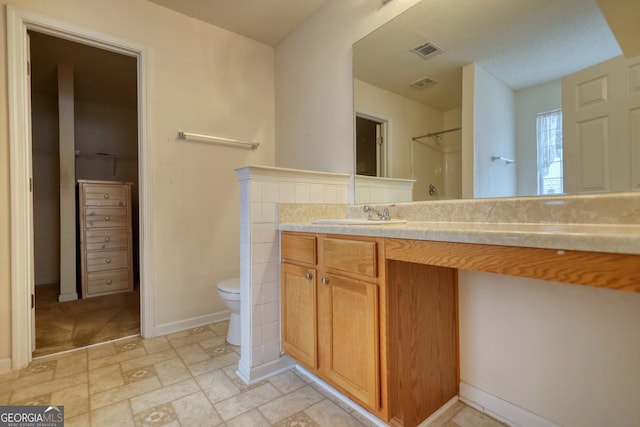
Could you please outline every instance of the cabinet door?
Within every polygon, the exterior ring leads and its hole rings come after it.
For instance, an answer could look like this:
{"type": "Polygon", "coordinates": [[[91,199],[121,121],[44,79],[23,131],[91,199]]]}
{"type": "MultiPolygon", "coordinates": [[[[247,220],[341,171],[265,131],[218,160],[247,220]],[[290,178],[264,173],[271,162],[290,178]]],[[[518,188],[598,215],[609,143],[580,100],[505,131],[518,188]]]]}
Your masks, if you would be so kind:
{"type": "Polygon", "coordinates": [[[378,285],[332,275],[327,275],[322,281],[324,286],[330,286],[330,308],[331,326],[329,372],[330,379],[368,407],[377,410],[379,406],[380,397],[378,303],[378,285]]]}
{"type": "Polygon", "coordinates": [[[281,271],[281,312],[282,346],[283,351],[305,365],[315,369],[317,365],[317,348],[316,283],[316,269],[283,263],[281,271]]]}

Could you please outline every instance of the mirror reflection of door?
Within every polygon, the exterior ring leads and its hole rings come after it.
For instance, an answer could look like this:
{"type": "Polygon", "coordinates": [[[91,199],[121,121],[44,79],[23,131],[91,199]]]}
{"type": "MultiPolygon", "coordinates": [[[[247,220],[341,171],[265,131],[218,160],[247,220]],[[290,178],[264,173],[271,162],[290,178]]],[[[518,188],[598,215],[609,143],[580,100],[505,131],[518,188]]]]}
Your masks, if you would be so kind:
{"type": "Polygon", "coordinates": [[[356,174],[368,176],[381,177],[385,177],[384,158],[384,152],[383,145],[385,141],[384,134],[385,122],[374,118],[356,115],[356,174]]]}

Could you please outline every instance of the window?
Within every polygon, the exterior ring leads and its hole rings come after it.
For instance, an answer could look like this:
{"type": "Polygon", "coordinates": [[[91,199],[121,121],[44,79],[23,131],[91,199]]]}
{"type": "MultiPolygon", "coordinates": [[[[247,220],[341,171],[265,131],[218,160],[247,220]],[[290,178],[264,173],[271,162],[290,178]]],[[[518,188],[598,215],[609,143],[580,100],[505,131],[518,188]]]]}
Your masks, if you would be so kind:
{"type": "Polygon", "coordinates": [[[562,135],[562,110],[555,110],[538,114],[536,118],[537,152],[538,194],[542,195],[547,194],[558,194],[563,193],[563,158],[562,135]]]}

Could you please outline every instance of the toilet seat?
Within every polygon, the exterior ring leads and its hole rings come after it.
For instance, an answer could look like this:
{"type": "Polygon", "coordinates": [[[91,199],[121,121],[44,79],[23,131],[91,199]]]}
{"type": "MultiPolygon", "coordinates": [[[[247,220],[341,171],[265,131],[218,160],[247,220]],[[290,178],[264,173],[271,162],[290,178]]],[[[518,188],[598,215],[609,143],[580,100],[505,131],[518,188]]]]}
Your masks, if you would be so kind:
{"type": "Polygon", "coordinates": [[[240,295],[240,278],[233,278],[231,279],[227,279],[222,281],[217,284],[218,291],[228,294],[233,294],[240,295]]]}

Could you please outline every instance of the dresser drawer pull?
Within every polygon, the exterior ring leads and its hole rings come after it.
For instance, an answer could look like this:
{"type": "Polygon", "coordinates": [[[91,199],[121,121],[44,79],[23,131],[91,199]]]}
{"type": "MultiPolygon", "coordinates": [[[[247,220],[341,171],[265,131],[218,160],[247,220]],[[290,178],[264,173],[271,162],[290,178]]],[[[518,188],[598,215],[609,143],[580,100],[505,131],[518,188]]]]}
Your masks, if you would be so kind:
{"type": "Polygon", "coordinates": [[[305,279],[310,280],[313,278],[313,274],[311,272],[307,272],[305,275],[305,279]]]}
{"type": "Polygon", "coordinates": [[[106,236],[104,240],[106,242],[110,242],[110,237],[108,236],[106,236]]]}
{"type": "Polygon", "coordinates": [[[106,264],[110,264],[112,260],[110,259],[112,258],[106,258],[105,260],[106,264]]]}
{"type": "Polygon", "coordinates": [[[321,278],[321,283],[324,285],[328,285],[329,281],[329,279],[325,277],[321,278]]]}
{"type": "Polygon", "coordinates": [[[112,280],[113,279],[107,279],[106,282],[107,285],[111,285],[113,283],[112,280]]]}
{"type": "Polygon", "coordinates": [[[109,199],[110,197],[111,196],[107,193],[104,194],[104,199],[109,199]]]}
{"type": "Polygon", "coordinates": [[[110,221],[110,216],[105,216],[105,221],[110,221]]]}

